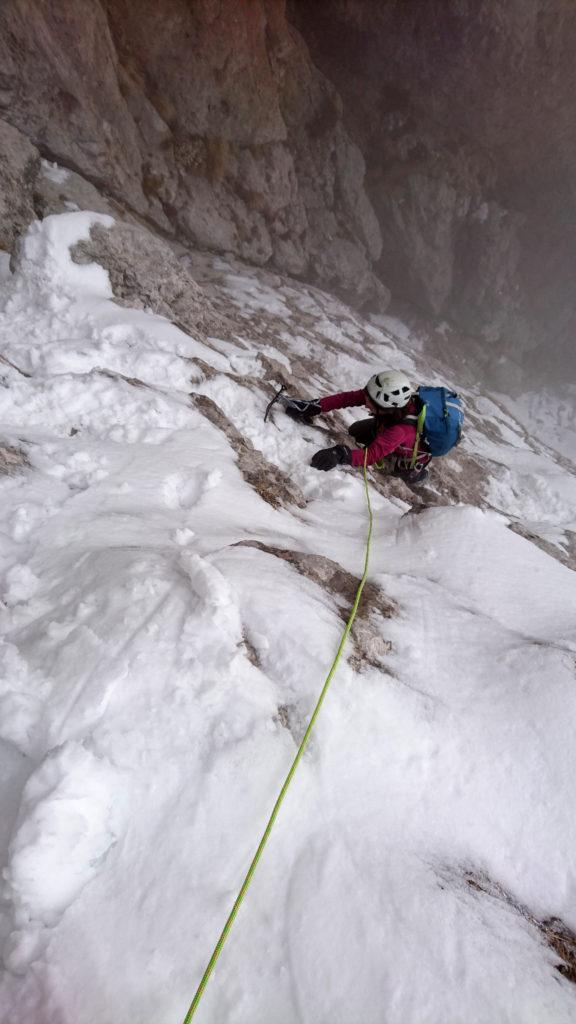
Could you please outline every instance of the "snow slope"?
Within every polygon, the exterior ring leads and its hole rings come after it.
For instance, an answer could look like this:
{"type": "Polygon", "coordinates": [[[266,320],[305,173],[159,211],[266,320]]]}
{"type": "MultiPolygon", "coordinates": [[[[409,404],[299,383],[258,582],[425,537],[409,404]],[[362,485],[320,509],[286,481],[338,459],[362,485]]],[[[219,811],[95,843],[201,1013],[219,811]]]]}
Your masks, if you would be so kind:
{"type": "MultiPolygon", "coordinates": [[[[266,425],[261,418],[274,383],[286,378],[305,397],[363,384],[375,367],[398,366],[430,384],[450,377],[448,368],[426,366],[419,339],[393,337],[318,291],[214,261],[204,277],[240,324],[233,339],[193,339],[159,316],[116,306],[103,268],[73,264],[68,249],[103,215],[70,213],[32,225],[17,274],[1,269],[0,330],[0,439],[25,453],[29,466],[1,479],[0,816],[0,850],[3,860],[1,1017],[8,1024],[178,1024],[182,1019],[237,891],[333,657],[350,603],[348,580],[361,572],[367,524],[361,475],[348,469],[320,475],[307,466],[311,454],[337,437],[352,414],[303,428],[276,410],[266,425]],[[276,498],[257,482],[264,464],[278,476],[276,498]],[[284,472],[300,501],[281,496],[284,472]],[[257,450],[240,453],[237,434],[257,450]]],[[[425,503],[381,474],[371,474],[375,528],[365,617],[343,660],[272,837],[195,1019],[220,1024],[564,1024],[576,1021],[576,988],[556,968],[563,965],[537,925],[555,918],[576,931],[575,576],[569,565],[576,498],[574,468],[528,434],[502,402],[463,386],[471,417],[462,449],[437,468],[425,503]]]]}

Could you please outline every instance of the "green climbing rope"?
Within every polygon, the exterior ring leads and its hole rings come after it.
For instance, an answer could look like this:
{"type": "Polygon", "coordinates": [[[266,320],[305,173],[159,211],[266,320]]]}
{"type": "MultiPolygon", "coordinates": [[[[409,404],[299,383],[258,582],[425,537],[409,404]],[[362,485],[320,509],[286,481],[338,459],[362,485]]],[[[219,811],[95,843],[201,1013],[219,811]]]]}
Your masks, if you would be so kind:
{"type": "Polygon", "coordinates": [[[287,791],[308,743],[309,738],[340,660],[342,652],[354,621],[367,577],[373,524],[373,517],[369,493],[366,465],[367,452],[364,461],[364,484],[369,520],[369,525],[365,551],[364,569],[356,594],[352,610],[342,635],[334,660],[324,683],[317,702],[302,740],[278,796],[261,839],[235,901],[210,958],[189,1009],[182,1024],[190,1024],[197,1009],[204,991],[247,891],[275,822],[287,791]]]}
{"type": "Polygon", "coordinates": [[[426,406],[424,403],[418,417],[416,427],[416,436],[411,459],[410,467],[414,469],[417,463],[420,439],[424,429],[426,414],[426,406]]]}

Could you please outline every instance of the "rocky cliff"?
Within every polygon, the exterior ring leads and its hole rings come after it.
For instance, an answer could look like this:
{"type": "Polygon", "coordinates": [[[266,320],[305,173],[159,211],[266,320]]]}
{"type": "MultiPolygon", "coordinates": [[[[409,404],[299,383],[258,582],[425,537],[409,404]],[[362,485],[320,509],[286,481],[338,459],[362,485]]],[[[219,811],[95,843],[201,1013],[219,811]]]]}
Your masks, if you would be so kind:
{"type": "Polygon", "coordinates": [[[455,320],[463,330],[482,338],[495,358],[503,351],[513,351],[535,365],[557,361],[560,374],[565,373],[564,359],[569,358],[576,324],[573,275],[576,258],[576,198],[574,186],[576,161],[576,7],[567,0],[451,0],[447,2],[363,3],[358,0],[321,0],[314,4],[293,0],[293,17],[309,43],[315,61],[336,85],[343,99],[345,122],[367,159],[367,192],[378,216],[384,247],[376,269],[394,292],[433,314],[455,320]]]}
{"type": "Polygon", "coordinates": [[[553,343],[558,363],[568,351],[575,320],[571,275],[576,253],[576,218],[573,169],[576,155],[576,75],[572,58],[576,36],[576,8],[567,0],[453,0],[429,4],[360,0],[249,0],[141,0],[81,0],[55,5],[45,0],[5,0],[0,10],[0,202],[3,214],[0,243],[7,248],[30,217],[46,209],[37,180],[40,155],[75,171],[113,202],[187,245],[224,252],[318,283],[366,309],[383,309],[391,296],[480,340],[491,362],[504,352],[536,364],[553,343]]]}

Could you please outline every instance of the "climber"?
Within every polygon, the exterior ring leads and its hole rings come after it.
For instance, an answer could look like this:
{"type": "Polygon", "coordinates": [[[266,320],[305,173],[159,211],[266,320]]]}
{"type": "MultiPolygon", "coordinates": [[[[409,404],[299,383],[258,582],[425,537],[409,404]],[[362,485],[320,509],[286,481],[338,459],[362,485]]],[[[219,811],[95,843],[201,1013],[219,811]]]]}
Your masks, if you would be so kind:
{"type": "Polygon", "coordinates": [[[339,465],[363,466],[367,447],[367,465],[382,468],[382,459],[394,474],[410,484],[421,484],[428,475],[427,466],[432,457],[422,436],[415,452],[418,417],[423,404],[417,392],[401,371],[383,371],[372,376],[364,389],[341,393],[314,400],[284,399],[282,403],[288,415],[302,422],[310,422],[317,415],[348,407],[366,406],[371,414],[369,418],[356,421],[347,429],[359,448],[353,448],[340,444],[315,452],[310,465],[317,470],[328,471],[339,465]]]}

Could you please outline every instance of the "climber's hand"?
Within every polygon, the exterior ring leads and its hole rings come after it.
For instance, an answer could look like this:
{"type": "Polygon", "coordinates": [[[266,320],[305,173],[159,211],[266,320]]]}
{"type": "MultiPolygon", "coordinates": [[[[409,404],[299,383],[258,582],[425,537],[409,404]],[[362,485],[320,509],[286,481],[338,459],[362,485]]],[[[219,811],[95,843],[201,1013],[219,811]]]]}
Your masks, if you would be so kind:
{"type": "Polygon", "coordinates": [[[294,419],[305,423],[309,422],[316,416],[322,413],[322,411],[319,400],[307,400],[287,399],[284,403],[284,407],[287,414],[294,419]]]}
{"type": "Polygon", "coordinates": [[[351,450],[346,446],[341,444],[330,448],[320,450],[312,457],[310,465],[317,470],[328,471],[339,465],[351,465],[351,450]]]}

